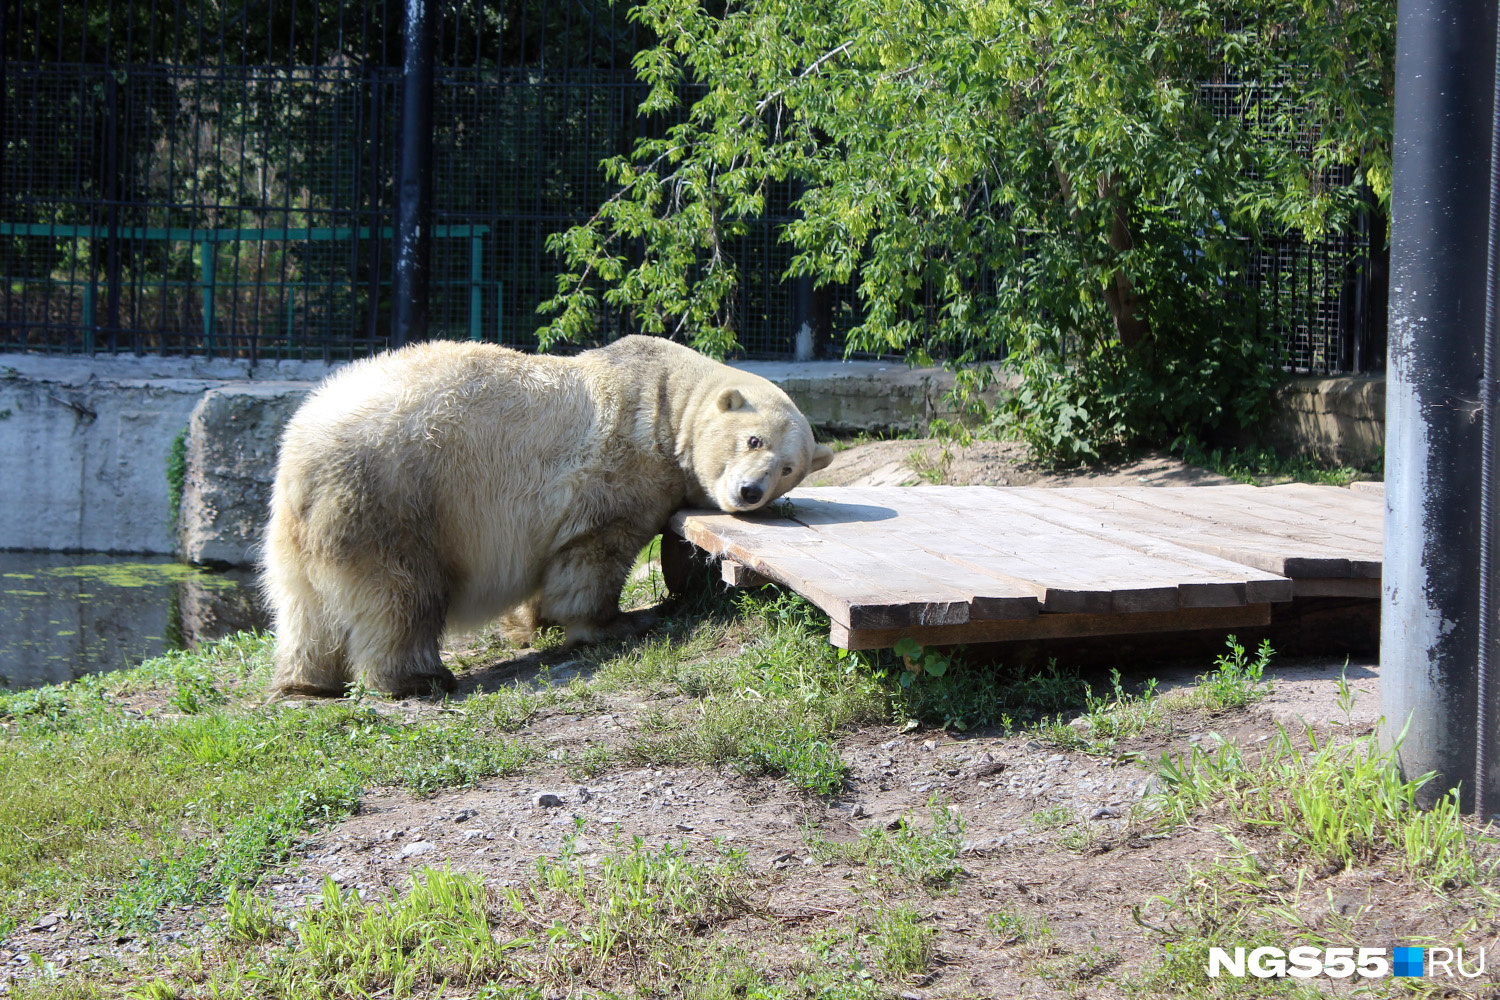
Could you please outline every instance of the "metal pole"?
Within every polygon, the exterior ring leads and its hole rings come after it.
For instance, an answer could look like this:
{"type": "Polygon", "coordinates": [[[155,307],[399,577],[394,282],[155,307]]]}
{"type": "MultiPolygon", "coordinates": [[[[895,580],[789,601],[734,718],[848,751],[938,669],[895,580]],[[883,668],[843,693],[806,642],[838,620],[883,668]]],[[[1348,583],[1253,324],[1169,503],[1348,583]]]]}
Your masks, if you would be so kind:
{"type": "MultiPolygon", "coordinates": [[[[1389,366],[1387,379],[1386,510],[1381,655],[1382,741],[1390,747],[1405,729],[1396,760],[1407,777],[1437,771],[1422,793],[1424,804],[1460,785],[1465,809],[1473,809],[1478,720],[1478,681],[1482,388],[1488,252],[1489,156],[1495,64],[1495,8],[1485,0],[1401,0],[1398,9],[1389,366]]],[[[1497,806],[1488,789],[1480,806],[1488,813],[1497,806]]]]}
{"type": "Polygon", "coordinates": [[[1482,407],[1481,444],[1479,590],[1476,689],[1476,743],[1473,785],[1477,794],[1475,809],[1481,816],[1490,814],[1496,802],[1496,793],[1490,761],[1495,756],[1493,706],[1496,689],[1496,649],[1492,628],[1497,598],[1494,572],[1496,482],[1497,384],[1500,362],[1496,349],[1497,321],[1497,300],[1500,296],[1500,25],[1497,25],[1492,68],[1485,315],[1480,402],[1482,407]]]}
{"type": "Polygon", "coordinates": [[[120,201],[118,151],[119,147],[119,96],[117,79],[110,66],[106,63],[106,100],[107,104],[105,190],[107,237],[106,264],[106,314],[108,351],[113,355],[118,351],[118,335],[121,328],[120,310],[122,261],[121,256],[119,214],[120,201]]]}
{"type": "Polygon", "coordinates": [[[433,13],[429,0],[405,0],[400,157],[397,190],[397,209],[393,290],[394,308],[391,348],[426,339],[430,257],[431,168],[433,89],[433,13]]]}

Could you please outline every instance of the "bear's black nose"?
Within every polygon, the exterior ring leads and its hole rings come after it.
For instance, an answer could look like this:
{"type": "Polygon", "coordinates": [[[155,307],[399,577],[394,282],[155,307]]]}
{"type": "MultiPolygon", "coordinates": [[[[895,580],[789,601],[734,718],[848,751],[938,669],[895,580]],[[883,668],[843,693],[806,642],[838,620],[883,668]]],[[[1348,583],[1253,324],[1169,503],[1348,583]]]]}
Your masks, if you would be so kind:
{"type": "Polygon", "coordinates": [[[742,501],[747,504],[756,504],[761,500],[764,494],[764,490],[760,485],[753,483],[748,483],[741,486],[739,494],[742,501]]]}

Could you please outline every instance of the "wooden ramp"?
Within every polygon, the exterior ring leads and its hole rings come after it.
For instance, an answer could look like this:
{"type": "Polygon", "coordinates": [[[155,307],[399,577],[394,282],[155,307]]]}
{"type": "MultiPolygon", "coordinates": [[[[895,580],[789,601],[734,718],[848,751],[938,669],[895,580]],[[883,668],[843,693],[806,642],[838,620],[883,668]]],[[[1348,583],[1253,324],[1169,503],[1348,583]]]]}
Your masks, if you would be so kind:
{"type": "Polygon", "coordinates": [[[830,614],[834,644],[849,649],[886,648],[905,635],[929,645],[1259,626],[1270,622],[1270,604],[1304,596],[1379,597],[1384,499],[1380,492],[1300,485],[1269,487],[1232,486],[1180,488],[1126,487],[1048,489],[972,487],[804,488],[753,516],[686,510],[673,516],[662,550],[667,584],[677,590],[692,546],[721,561],[725,580],[740,584],[768,580],[795,590],[830,614]]]}

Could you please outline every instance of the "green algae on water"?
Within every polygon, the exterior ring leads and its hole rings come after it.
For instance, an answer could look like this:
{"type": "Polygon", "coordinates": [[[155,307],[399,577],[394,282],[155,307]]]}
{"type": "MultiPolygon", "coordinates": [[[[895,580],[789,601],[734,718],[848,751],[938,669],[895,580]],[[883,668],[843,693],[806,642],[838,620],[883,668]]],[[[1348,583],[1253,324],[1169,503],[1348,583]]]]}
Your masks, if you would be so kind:
{"type": "Polygon", "coordinates": [[[180,563],[151,563],[122,563],[56,567],[37,571],[37,576],[87,580],[106,586],[132,588],[161,586],[188,580],[192,580],[206,589],[227,590],[235,588],[237,583],[218,574],[180,563]]]}

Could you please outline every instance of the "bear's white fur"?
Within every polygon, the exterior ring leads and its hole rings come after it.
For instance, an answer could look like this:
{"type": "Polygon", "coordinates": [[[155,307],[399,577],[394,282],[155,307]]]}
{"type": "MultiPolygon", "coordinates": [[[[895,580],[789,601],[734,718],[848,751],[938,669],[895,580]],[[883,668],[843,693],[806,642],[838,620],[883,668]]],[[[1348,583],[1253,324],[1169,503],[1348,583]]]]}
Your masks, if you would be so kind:
{"type": "Polygon", "coordinates": [[[590,641],[622,630],[617,601],[635,555],[684,503],[747,512],[775,499],[833,458],[786,394],[769,382],[657,337],[630,337],[572,358],[528,355],[482,343],[428,342],[352,364],[327,380],[300,408],[284,431],[262,572],[277,635],[276,693],[338,695],[353,681],[390,694],[424,693],[454,684],[437,651],[445,627],[470,628],[503,615],[510,633],[523,640],[542,625],[563,624],[569,642],[590,641]]]}

